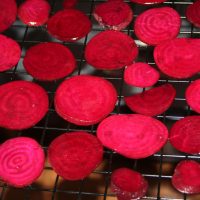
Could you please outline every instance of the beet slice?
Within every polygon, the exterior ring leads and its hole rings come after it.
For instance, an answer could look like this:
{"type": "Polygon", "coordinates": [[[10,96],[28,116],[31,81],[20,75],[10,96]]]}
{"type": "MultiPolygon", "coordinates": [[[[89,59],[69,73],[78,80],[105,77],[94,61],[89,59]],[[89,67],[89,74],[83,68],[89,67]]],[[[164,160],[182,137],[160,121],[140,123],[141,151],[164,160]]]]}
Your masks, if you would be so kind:
{"type": "Polygon", "coordinates": [[[156,70],[152,67],[146,63],[138,62],[139,63],[135,63],[127,67],[124,72],[124,80],[127,84],[138,87],[148,87],[152,86],[158,81],[160,76],[158,71],[156,70]]]}
{"type": "Polygon", "coordinates": [[[171,105],[173,102],[176,95],[176,91],[174,87],[170,84],[163,84],[163,85],[150,89],[138,94],[133,95],[128,97],[124,97],[125,102],[128,107],[134,112],[145,115],[150,116],[155,116],[161,114],[167,110],[171,105]]]}
{"type": "Polygon", "coordinates": [[[150,45],[156,45],[170,39],[176,38],[179,33],[181,25],[181,20],[180,16],[177,11],[172,8],[168,7],[163,7],[159,8],[153,8],[146,11],[139,15],[136,19],[134,25],[134,30],[136,35],[141,41],[150,45]]]}
{"type": "Polygon", "coordinates": [[[139,4],[157,4],[165,2],[167,0],[130,0],[133,2],[139,4]]]}
{"type": "Polygon", "coordinates": [[[27,51],[23,62],[24,66],[28,73],[32,75],[33,77],[37,79],[46,81],[50,81],[62,78],[70,74],[75,69],[76,65],[76,61],[73,55],[69,49],[63,45],[62,45],[58,43],[48,42],[46,43],[41,43],[36,45],[32,47],[27,51]]]}
{"type": "Polygon", "coordinates": [[[184,38],[177,38],[162,43],[156,46],[154,50],[154,59],[157,65],[163,73],[167,74],[167,75],[172,77],[181,79],[182,78],[188,78],[200,71],[200,61],[199,57],[200,45],[200,39],[184,38]]]}
{"type": "Polygon", "coordinates": [[[48,109],[48,98],[47,94],[43,88],[36,84],[31,82],[25,81],[13,81],[8,83],[7,83],[0,86],[0,126],[9,129],[20,130],[32,127],[34,125],[40,121],[45,115],[48,109]]]}
{"type": "Polygon", "coordinates": [[[176,122],[172,127],[170,131],[170,135],[169,140],[170,138],[170,143],[178,150],[185,153],[194,154],[200,154],[200,116],[188,116],[176,122]]]}
{"type": "Polygon", "coordinates": [[[191,160],[184,160],[180,162],[179,162],[175,169],[174,173],[172,177],[172,183],[175,188],[179,191],[183,193],[190,194],[200,193],[200,178],[199,180],[200,174],[200,165],[198,162],[191,160]]]}
{"type": "Polygon", "coordinates": [[[1,179],[10,185],[17,187],[23,187],[29,185],[35,181],[41,174],[43,170],[44,166],[45,156],[44,152],[40,145],[33,139],[26,137],[19,137],[17,138],[10,139],[1,144],[0,147],[0,175],[1,179]]]}
{"type": "Polygon", "coordinates": [[[100,33],[93,37],[89,42],[86,47],[85,52],[85,57],[87,62],[94,67],[98,69],[113,70],[122,68],[133,63],[134,59],[137,57],[138,53],[138,49],[133,39],[127,35],[123,33],[116,31],[111,30],[107,30],[105,31],[100,33]]]}
{"type": "Polygon", "coordinates": [[[78,40],[84,37],[90,32],[92,24],[88,17],[82,12],[78,10],[74,9],[65,9],[67,10],[58,11],[55,15],[50,18],[47,24],[47,28],[50,34],[57,38],[58,39],[64,41],[68,41],[70,42],[78,40]]]}
{"type": "Polygon", "coordinates": [[[103,146],[96,137],[88,133],[84,132],[72,132],[66,133],[61,135],[54,140],[50,145],[48,149],[48,154],[50,163],[56,173],[62,177],[67,180],[79,180],[83,179],[89,175],[102,161],[103,157],[103,146]]]}
{"type": "Polygon", "coordinates": [[[72,8],[76,6],[78,0],[64,0],[63,5],[64,9],[72,8]]]}
{"type": "Polygon", "coordinates": [[[168,131],[165,125],[159,121],[151,117],[138,114],[123,114],[119,115],[115,115],[108,117],[101,122],[98,127],[97,132],[97,136],[104,146],[111,149],[124,156],[130,158],[135,159],[144,158],[152,155],[161,149],[165,144],[168,138],[168,131]]]}

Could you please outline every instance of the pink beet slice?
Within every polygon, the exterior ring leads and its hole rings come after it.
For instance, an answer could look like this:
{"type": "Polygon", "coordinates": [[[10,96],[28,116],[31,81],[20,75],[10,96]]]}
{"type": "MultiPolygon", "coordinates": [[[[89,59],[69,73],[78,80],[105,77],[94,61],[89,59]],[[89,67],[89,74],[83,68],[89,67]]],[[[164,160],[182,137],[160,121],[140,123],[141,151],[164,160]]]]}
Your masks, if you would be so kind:
{"type": "Polygon", "coordinates": [[[45,115],[48,109],[48,97],[46,91],[38,85],[34,83],[26,81],[14,81],[7,83],[0,86],[0,126],[5,128],[17,130],[27,129],[33,126],[41,120],[45,115]]]}
{"type": "Polygon", "coordinates": [[[72,8],[76,6],[78,0],[64,0],[63,5],[64,9],[72,8]]]}
{"type": "Polygon", "coordinates": [[[82,12],[78,10],[74,9],[65,9],[67,10],[58,11],[55,15],[50,18],[47,24],[47,28],[50,34],[57,38],[58,39],[64,41],[68,41],[70,42],[78,40],[84,37],[90,32],[92,24],[88,17],[82,12]]]}
{"type": "Polygon", "coordinates": [[[176,122],[172,127],[170,131],[170,135],[169,140],[170,138],[170,143],[178,150],[185,153],[194,154],[200,154],[200,116],[188,116],[176,122]]]}
{"type": "Polygon", "coordinates": [[[122,68],[133,63],[134,59],[137,57],[138,53],[138,49],[133,39],[127,35],[123,33],[116,31],[111,30],[107,30],[107,31],[102,32],[93,37],[86,46],[85,55],[86,60],[89,64],[98,69],[113,70],[122,68]]]}
{"type": "Polygon", "coordinates": [[[161,149],[165,144],[168,138],[168,131],[165,125],[159,121],[151,117],[138,114],[123,114],[119,115],[115,115],[108,117],[101,122],[98,127],[97,132],[97,136],[104,146],[115,151],[120,154],[126,157],[134,159],[144,158],[152,155],[161,149]]]}
{"type": "Polygon", "coordinates": [[[150,45],[156,45],[163,42],[164,41],[176,38],[179,33],[181,24],[181,20],[180,16],[177,12],[177,11],[172,8],[168,7],[163,7],[159,8],[153,8],[146,11],[139,15],[136,19],[134,25],[134,30],[136,35],[141,41],[150,45]]]}
{"type": "Polygon", "coordinates": [[[163,85],[150,89],[141,93],[137,94],[127,97],[124,98],[127,106],[134,112],[145,115],[150,116],[155,116],[160,114],[164,112],[170,107],[174,100],[176,93],[176,91],[174,87],[170,84],[163,84],[163,85]]]}
{"type": "Polygon", "coordinates": [[[46,81],[50,81],[62,78],[70,74],[75,69],[76,65],[76,61],[73,55],[69,49],[63,45],[62,45],[58,43],[48,42],[46,43],[41,43],[36,45],[32,47],[27,51],[23,62],[24,66],[28,73],[32,75],[33,77],[37,79],[46,81]]]}
{"type": "Polygon", "coordinates": [[[175,188],[179,191],[183,193],[190,194],[200,193],[200,178],[199,180],[200,174],[200,165],[198,162],[191,160],[184,160],[180,162],[179,163],[176,167],[172,178],[172,183],[175,188]]]}
{"type": "Polygon", "coordinates": [[[84,132],[71,132],[63,134],[55,139],[50,145],[48,151],[49,160],[51,165],[57,174],[67,180],[79,180],[83,179],[89,175],[102,161],[103,155],[103,146],[96,137],[88,133],[84,132]]]}
{"type": "Polygon", "coordinates": [[[10,38],[1,34],[0,35],[0,68],[0,72],[2,72],[10,69],[14,67],[18,62],[20,58],[21,52],[21,50],[19,44],[17,42],[10,38]]]}
{"type": "Polygon", "coordinates": [[[22,187],[27,186],[34,182],[41,174],[43,170],[44,166],[45,157],[44,152],[40,145],[33,139],[26,137],[17,137],[19,138],[15,138],[7,140],[7,141],[0,145],[0,175],[1,179],[10,185],[17,187],[22,187]]]}
{"type": "Polygon", "coordinates": [[[98,21],[100,25],[109,29],[117,30],[119,31],[125,28],[129,25],[133,18],[133,14],[132,10],[128,4],[122,1],[109,1],[97,5],[94,10],[94,12],[93,14],[95,19],[98,21]]]}
{"type": "Polygon", "coordinates": [[[79,125],[83,125],[85,126],[95,124],[105,118],[109,113],[113,111],[117,100],[117,94],[115,89],[113,85],[108,81],[102,78],[94,76],[86,75],[81,75],[79,76],[75,76],[64,81],[59,87],[56,92],[55,99],[55,107],[57,112],[61,117],[70,122],[79,125]]]}
{"type": "Polygon", "coordinates": [[[178,38],[167,41],[166,41],[156,46],[154,50],[154,59],[157,65],[161,71],[171,77],[182,79],[180,78],[188,78],[200,71],[200,61],[199,57],[200,45],[200,39],[184,38],[178,38]]]}
{"type": "Polygon", "coordinates": [[[156,4],[165,2],[167,0],[130,0],[134,3],[143,4],[156,4]]]}
{"type": "Polygon", "coordinates": [[[148,87],[152,86],[158,81],[160,76],[158,71],[156,70],[146,63],[138,62],[139,63],[135,63],[127,67],[124,72],[124,80],[127,84],[138,87],[148,87]]]}
{"type": "Polygon", "coordinates": [[[111,188],[112,190],[116,195],[118,199],[119,200],[130,200],[142,198],[146,193],[148,188],[148,183],[145,179],[140,173],[130,169],[126,168],[120,168],[113,171],[113,172],[111,176],[111,188]]]}

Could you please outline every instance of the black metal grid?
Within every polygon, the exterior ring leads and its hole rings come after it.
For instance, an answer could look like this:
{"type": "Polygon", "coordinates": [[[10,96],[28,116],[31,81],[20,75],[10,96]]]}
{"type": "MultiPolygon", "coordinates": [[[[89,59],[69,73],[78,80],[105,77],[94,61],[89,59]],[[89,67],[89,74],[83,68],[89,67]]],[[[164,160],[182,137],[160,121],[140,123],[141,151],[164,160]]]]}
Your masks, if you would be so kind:
{"type": "MultiPolygon", "coordinates": [[[[55,174],[54,178],[49,180],[52,186],[46,186],[35,183],[28,187],[20,189],[15,189],[0,181],[0,200],[19,199],[31,200],[34,199],[41,200],[45,199],[58,200],[66,199],[73,200],[112,200],[116,199],[111,191],[109,187],[110,175],[115,168],[126,166],[140,171],[147,179],[150,186],[147,196],[142,199],[176,200],[178,199],[191,200],[200,200],[200,195],[185,195],[178,192],[170,185],[170,180],[175,166],[180,160],[187,159],[194,159],[200,161],[200,156],[194,156],[183,154],[177,151],[168,143],[160,152],[148,158],[139,160],[133,160],[125,158],[109,150],[105,149],[103,166],[94,171],[91,176],[82,181],[72,182],[63,181],[60,177],[55,174]]],[[[97,125],[86,127],[79,127],[69,123],[60,118],[56,113],[53,104],[53,98],[56,88],[63,81],[61,80],[47,83],[38,81],[27,74],[23,67],[22,61],[27,48],[38,43],[49,41],[61,42],[51,37],[47,32],[45,26],[37,28],[28,27],[17,20],[4,34],[16,40],[21,45],[22,51],[22,55],[20,61],[17,66],[13,69],[0,74],[0,83],[2,84],[10,81],[22,79],[23,80],[29,80],[38,83],[48,91],[51,106],[45,118],[34,127],[23,131],[9,131],[4,129],[0,129],[1,132],[0,137],[1,143],[7,139],[18,136],[27,136],[36,139],[46,151],[51,141],[59,135],[65,132],[83,130],[90,132],[91,134],[95,134],[97,125]]],[[[106,78],[114,84],[118,92],[118,101],[112,114],[121,113],[132,113],[126,106],[123,100],[124,96],[142,91],[142,88],[134,88],[125,84],[123,80],[123,70],[108,72],[97,70],[88,65],[84,59],[84,48],[91,37],[103,30],[92,17],[92,11],[94,6],[105,1],[101,0],[80,0],[77,8],[83,11],[89,16],[93,23],[93,29],[89,35],[76,43],[62,43],[71,49],[75,56],[78,63],[78,69],[71,75],[90,74],[100,76],[106,78]]],[[[170,109],[161,115],[156,117],[165,123],[169,128],[175,121],[188,115],[194,114],[187,105],[184,95],[184,91],[191,81],[199,78],[199,74],[190,79],[180,80],[171,79],[162,74],[157,85],[167,82],[172,83],[177,90],[177,95],[175,100],[170,109]]],[[[127,1],[133,9],[135,17],[145,10],[151,7],[170,6],[176,9],[182,17],[182,25],[179,37],[187,37],[200,38],[200,30],[192,26],[185,18],[185,9],[193,1],[185,0],[168,1],[160,5],[144,6],[131,3],[127,1]]],[[[144,61],[156,67],[152,56],[153,48],[142,43],[138,40],[134,34],[131,24],[124,32],[135,39],[140,51],[137,61],[144,61]]],[[[51,15],[61,8],[61,0],[48,0],[52,7],[51,15]]],[[[49,173],[53,172],[51,167],[47,164],[44,171],[49,173]]],[[[18,0],[19,5],[23,0],[18,0]]]]}

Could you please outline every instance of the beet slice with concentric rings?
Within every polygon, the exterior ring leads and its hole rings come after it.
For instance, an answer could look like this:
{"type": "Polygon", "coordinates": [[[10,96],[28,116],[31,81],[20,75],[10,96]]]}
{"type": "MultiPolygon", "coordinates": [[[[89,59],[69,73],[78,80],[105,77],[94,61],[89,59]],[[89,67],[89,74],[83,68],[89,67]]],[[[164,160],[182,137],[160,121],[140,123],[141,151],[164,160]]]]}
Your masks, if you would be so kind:
{"type": "Polygon", "coordinates": [[[50,18],[47,24],[47,28],[49,33],[53,36],[60,40],[64,41],[68,41],[70,42],[78,40],[84,37],[90,32],[92,25],[87,15],[80,11],[75,9],[64,9],[66,10],[59,11],[54,15],[50,18]]]}
{"type": "Polygon", "coordinates": [[[41,43],[34,46],[27,50],[23,63],[25,68],[29,74],[31,74],[34,78],[45,81],[50,81],[62,78],[68,75],[73,72],[76,66],[76,61],[73,54],[71,52],[67,47],[58,43],[48,42],[46,43],[41,43]]]}
{"type": "Polygon", "coordinates": [[[22,187],[27,186],[34,182],[41,174],[43,170],[44,166],[45,156],[44,152],[41,146],[33,139],[26,137],[20,137],[16,138],[10,139],[1,144],[0,147],[0,178],[8,184],[17,187],[22,187]]]}
{"type": "Polygon", "coordinates": [[[157,4],[165,2],[167,0],[130,0],[134,3],[141,4],[157,4]]]}
{"type": "Polygon", "coordinates": [[[133,63],[138,54],[138,49],[133,39],[127,35],[123,33],[116,31],[111,30],[107,30],[105,31],[100,33],[93,37],[86,46],[85,55],[86,60],[89,64],[98,69],[113,70],[122,68],[133,63]]]}
{"type": "Polygon", "coordinates": [[[98,127],[97,132],[97,136],[104,146],[115,151],[120,154],[126,157],[134,159],[145,158],[152,155],[161,149],[165,144],[168,138],[168,131],[165,125],[159,121],[151,117],[138,114],[123,114],[119,115],[115,115],[108,117],[101,122],[98,127]]]}
{"type": "Polygon", "coordinates": [[[48,149],[48,154],[50,163],[56,173],[62,177],[67,180],[79,180],[83,179],[89,175],[102,161],[103,157],[103,147],[99,140],[94,136],[88,133],[84,132],[72,132],[66,133],[61,135],[54,140],[50,145],[48,149]]]}
{"type": "Polygon", "coordinates": [[[46,92],[43,88],[36,84],[31,82],[25,81],[13,81],[8,83],[7,83],[0,86],[0,126],[9,129],[20,130],[29,128],[33,126],[41,120],[45,115],[48,109],[48,97],[46,92]]]}
{"type": "Polygon", "coordinates": [[[179,191],[183,193],[189,194],[193,194],[200,193],[200,178],[199,180],[200,174],[200,165],[198,162],[191,160],[184,160],[180,162],[179,162],[175,169],[174,173],[172,177],[172,185],[179,191]]]}
{"type": "Polygon", "coordinates": [[[117,93],[113,85],[108,81],[102,78],[94,76],[86,75],[81,75],[79,76],[75,76],[64,81],[59,87],[56,92],[55,99],[55,105],[56,111],[61,117],[70,122],[79,125],[85,126],[95,124],[103,119],[112,112],[115,106],[117,99],[117,93]]]}
{"type": "Polygon", "coordinates": [[[181,24],[181,20],[180,16],[177,12],[177,11],[172,8],[168,7],[163,7],[159,8],[153,8],[146,11],[139,15],[136,19],[134,25],[134,30],[136,35],[141,41],[150,45],[156,45],[163,42],[164,41],[176,38],[179,33],[181,24]]]}
{"type": "Polygon", "coordinates": [[[167,41],[166,41],[156,46],[154,50],[154,59],[156,63],[159,68],[163,73],[168,75],[168,76],[181,79],[182,78],[188,78],[200,71],[200,61],[199,57],[200,45],[200,39],[186,38],[177,38],[167,41]]]}
{"type": "Polygon", "coordinates": [[[64,0],[63,5],[64,9],[72,8],[76,6],[78,0],[64,0]]]}

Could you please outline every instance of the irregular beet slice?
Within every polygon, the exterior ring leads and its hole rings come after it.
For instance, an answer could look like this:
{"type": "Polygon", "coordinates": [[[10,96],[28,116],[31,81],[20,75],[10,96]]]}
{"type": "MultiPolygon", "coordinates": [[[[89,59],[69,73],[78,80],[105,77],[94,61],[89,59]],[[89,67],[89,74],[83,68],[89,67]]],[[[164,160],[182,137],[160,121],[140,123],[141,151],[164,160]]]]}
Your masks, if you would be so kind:
{"type": "Polygon", "coordinates": [[[79,180],[83,179],[89,175],[102,161],[103,155],[103,146],[96,137],[88,133],[84,132],[71,132],[63,134],[55,139],[50,145],[48,151],[49,160],[51,165],[57,174],[67,180],[79,180]]]}
{"type": "Polygon", "coordinates": [[[157,65],[161,71],[169,76],[176,78],[188,78],[200,71],[200,61],[199,57],[200,45],[200,39],[184,38],[177,38],[162,43],[156,46],[154,50],[154,59],[157,65]]]}
{"type": "Polygon", "coordinates": [[[144,158],[152,155],[161,149],[165,144],[168,138],[168,131],[165,125],[159,121],[151,117],[137,114],[123,114],[119,115],[115,115],[108,117],[101,122],[98,127],[97,132],[97,136],[104,146],[111,149],[124,156],[130,158],[135,159],[144,158]]]}
{"type": "Polygon", "coordinates": [[[174,87],[170,84],[165,84],[160,86],[159,86],[145,91],[141,93],[133,95],[128,97],[124,97],[125,102],[128,107],[134,112],[145,115],[150,116],[155,116],[160,114],[166,111],[170,106],[172,104],[176,94],[176,91],[174,87]]]}
{"type": "Polygon", "coordinates": [[[76,6],[78,0],[64,0],[63,5],[64,9],[72,8],[76,6]]]}
{"type": "Polygon", "coordinates": [[[10,185],[17,187],[23,187],[29,185],[35,181],[41,174],[43,170],[44,166],[45,156],[44,152],[40,145],[33,139],[26,137],[17,137],[19,138],[15,138],[7,140],[7,141],[0,145],[0,175],[1,179],[10,185]]]}
{"type": "Polygon", "coordinates": [[[140,4],[156,4],[165,2],[167,0],[131,0],[132,2],[140,4]]]}
{"type": "Polygon", "coordinates": [[[153,8],[146,11],[139,15],[136,19],[134,25],[134,30],[136,35],[141,41],[150,45],[156,45],[170,39],[176,38],[179,33],[181,24],[181,20],[180,16],[177,12],[177,11],[169,7],[163,7],[159,8],[153,8]]]}
{"type": "Polygon", "coordinates": [[[86,75],[81,75],[79,76],[75,76],[64,81],[59,87],[56,92],[55,99],[55,107],[57,112],[61,117],[70,122],[79,125],[86,125],[84,126],[95,124],[105,118],[109,113],[113,111],[117,100],[117,94],[115,89],[112,84],[108,81],[102,78],[94,76],[86,75]]]}
{"type": "Polygon", "coordinates": [[[0,126],[9,129],[20,130],[32,127],[34,125],[40,121],[45,115],[48,109],[48,97],[46,91],[38,85],[34,83],[26,81],[14,81],[7,83],[0,86],[0,126]]]}
{"type": "Polygon", "coordinates": [[[198,162],[191,160],[184,160],[180,162],[179,163],[176,167],[174,173],[172,177],[172,183],[175,188],[179,191],[183,193],[190,194],[200,193],[200,178],[199,180],[200,174],[200,165],[198,162]]]}
{"type": "Polygon", "coordinates": [[[78,40],[84,37],[90,32],[92,24],[88,17],[82,12],[78,10],[74,9],[65,9],[67,10],[58,11],[55,15],[50,18],[47,24],[47,28],[50,34],[62,41],[68,41],[70,42],[78,40]]]}
{"type": "Polygon", "coordinates": [[[170,138],[170,143],[178,150],[185,153],[194,154],[200,154],[200,116],[188,116],[176,122],[172,127],[170,131],[170,135],[169,140],[170,138]]]}
{"type": "Polygon", "coordinates": [[[76,61],[73,55],[69,49],[63,45],[62,45],[58,43],[48,42],[46,43],[41,43],[36,45],[32,47],[27,51],[23,62],[24,66],[28,73],[32,75],[33,77],[37,79],[46,81],[50,81],[62,78],[70,74],[75,69],[76,65],[76,61]]]}
{"type": "Polygon", "coordinates": [[[126,66],[132,64],[135,58],[137,57],[138,53],[138,49],[133,39],[127,35],[123,33],[116,31],[111,30],[107,30],[107,31],[102,32],[93,37],[86,46],[85,55],[86,60],[89,64],[98,69],[102,69],[109,70],[118,69],[126,66]]]}
{"type": "Polygon", "coordinates": [[[127,84],[138,87],[148,87],[152,86],[158,81],[160,76],[158,71],[156,70],[146,63],[138,62],[139,63],[135,63],[127,67],[124,72],[124,80],[127,84]]]}

